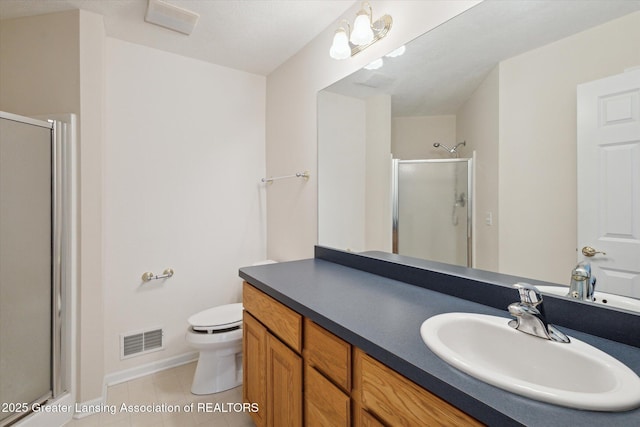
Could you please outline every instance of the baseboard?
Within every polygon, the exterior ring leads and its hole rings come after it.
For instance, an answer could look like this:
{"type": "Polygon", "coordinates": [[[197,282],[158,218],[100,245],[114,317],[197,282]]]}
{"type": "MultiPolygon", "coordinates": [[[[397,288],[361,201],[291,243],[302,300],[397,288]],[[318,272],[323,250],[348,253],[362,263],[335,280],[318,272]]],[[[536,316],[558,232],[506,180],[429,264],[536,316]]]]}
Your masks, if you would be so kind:
{"type": "Polygon", "coordinates": [[[69,393],[65,393],[55,400],[53,400],[44,405],[42,410],[31,414],[23,419],[17,421],[14,427],[40,427],[63,426],[72,419],[74,408],[74,396],[69,393]],[[52,409],[51,413],[46,409],[52,409]]]}
{"type": "Polygon", "coordinates": [[[112,373],[105,376],[103,386],[102,396],[98,398],[85,402],[79,403],[75,406],[78,408],[91,408],[91,411],[77,412],[74,414],[73,418],[80,419],[95,413],[94,407],[99,413],[105,406],[107,391],[107,387],[115,385],[171,368],[190,363],[198,359],[198,352],[191,352],[132,368],[112,373]]]}
{"type": "Polygon", "coordinates": [[[94,415],[100,412],[100,408],[104,408],[106,399],[106,387],[103,383],[103,389],[102,396],[91,400],[80,403],[75,403],[75,411],[73,415],[73,419],[80,419],[84,418],[88,416],[94,415]],[[90,410],[86,409],[88,408],[93,408],[90,410]]]}
{"type": "Polygon", "coordinates": [[[107,387],[122,383],[157,372],[193,362],[198,358],[198,352],[191,352],[180,355],[132,368],[112,373],[105,376],[104,382],[107,387]]]}

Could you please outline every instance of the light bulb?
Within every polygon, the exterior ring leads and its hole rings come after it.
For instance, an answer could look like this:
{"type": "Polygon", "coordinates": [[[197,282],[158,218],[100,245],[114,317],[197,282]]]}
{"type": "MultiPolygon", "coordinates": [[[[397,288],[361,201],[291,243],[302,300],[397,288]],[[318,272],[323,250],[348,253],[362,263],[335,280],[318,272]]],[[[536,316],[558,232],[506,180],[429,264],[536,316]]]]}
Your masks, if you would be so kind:
{"type": "Polygon", "coordinates": [[[371,29],[370,17],[364,9],[361,9],[358,13],[353,26],[353,30],[351,33],[350,41],[354,44],[360,46],[367,45],[372,42],[374,38],[374,34],[372,28],[371,29]]]}
{"type": "Polygon", "coordinates": [[[351,48],[349,45],[347,36],[345,31],[343,28],[339,28],[335,33],[332,45],[329,52],[331,57],[335,59],[345,59],[351,57],[351,48]]]}

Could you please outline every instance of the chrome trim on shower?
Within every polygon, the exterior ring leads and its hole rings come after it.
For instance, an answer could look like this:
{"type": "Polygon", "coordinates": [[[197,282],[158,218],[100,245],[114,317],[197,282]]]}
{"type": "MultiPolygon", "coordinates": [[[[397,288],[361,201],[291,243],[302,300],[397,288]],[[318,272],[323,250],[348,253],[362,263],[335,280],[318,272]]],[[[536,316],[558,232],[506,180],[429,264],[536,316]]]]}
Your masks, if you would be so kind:
{"type": "Polygon", "coordinates": [[[399,203],[398,194],[398,175],[399,159],[392,159],[392,226],[392,253],[398,253],[398,222],[399,212],[398,201],[399,203]]]}
{"type": "Polygon", "coordinates": [[[56,398],[62,391],[62,333],[63,317],[62,270],[64,225],[63,198],[62,184],[63,180],[63,165],[62,144],[65,127],[63,123],[51,121],[52,129],[52,246],[52,364],[52,397],[56,398]]]}
{"type": "Polygon", "coordinates": [[[58,172],[58,206],[60,235],[58,264],[60,271],[58,275],[60,286],[57,292],[58,307],[57,318],[60,327],[56,333],[59,344],[57,355],[60,359],[55,372],[53,389],[55,401],[61,401],[69,398],[73,393],[75,358],[73,352],[75,345],[74,325],[75,321],[75,288],[77,284],[76,270],[77,248],[77,186],[76,169],[77,165],[76,150],[76,115],[68,113],[64,114],[46,115],[47,119],[53,120],[56,126],[58,172]]]}
{"type": "Polygon", "coordinates": [[[463,159],[464,160],[468,160],[467,183],[467,217],[467,267],[473,267],[473,219],[474,189],[473,185],[474,179],[474,163],[473,158],[463,159]]]}

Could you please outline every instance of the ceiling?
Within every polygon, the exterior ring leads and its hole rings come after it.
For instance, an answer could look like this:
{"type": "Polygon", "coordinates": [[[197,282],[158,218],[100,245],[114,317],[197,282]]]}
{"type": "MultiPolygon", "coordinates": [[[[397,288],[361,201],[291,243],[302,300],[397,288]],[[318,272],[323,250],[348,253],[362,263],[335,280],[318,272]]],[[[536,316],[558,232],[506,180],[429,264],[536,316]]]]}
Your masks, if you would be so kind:
{"type": "Polygon", "coordinates": [[[200,18],[193,32],[189,36],[144,22],[148,0],[0,0],[0,20],[51,13],[74,9],[82,9],[103,15],[107,36],[194,58],[216,64],[261,75],[267,75],[295,54],[354,5],[355,1],[343,0],[163,0],[168,3],[199,14],[200,18]]]}

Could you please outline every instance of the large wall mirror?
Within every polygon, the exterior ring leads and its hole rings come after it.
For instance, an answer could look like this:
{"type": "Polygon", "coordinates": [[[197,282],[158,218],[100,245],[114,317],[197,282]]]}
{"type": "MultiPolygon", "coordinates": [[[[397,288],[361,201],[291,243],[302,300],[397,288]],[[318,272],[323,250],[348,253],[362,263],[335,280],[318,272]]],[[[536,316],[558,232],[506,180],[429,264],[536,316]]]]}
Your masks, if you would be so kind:
{"type": "MultiPolygon", "coordinates": [[[[468,264],[474,268],[519,276],[568,286],[576,263],[584,260],[595,264],[613,256],[600,254],[587,258],[578,250],[587,245],[605,253],[601,241],[579,237],[579,220],[589,212],[609,211],[609,241],[623,240],[640,245],[640,134],[623,137],[607,154],[609,185],[619,195],[608,197],[609,207],[600,207],[601,189],[588,181],[594,167],[579,154],[579,139],[592,132],[579,129],[578,97],[585,91],[590,95],[595,82],[621,75],[640,75],[640,1],[488,1],[483,2],[407,44],[400,52],[395,52],[318,92],[319,244],[349,251],[393,251],[393,160],[473,159],[471,194],[462,189],[448,190],[444,204],[448,223],[459,225],[457,209],[471,203],[469,223],[471,238],[468,264]]],[[[597,290],[636,299],[622,309],[640,306],[640,251],[630,254],[631,266],[598,270],[597,290]]],[[[612,124],[635,122],[639,132],[639,90],[611,89],[605,104],[612,124]]]]}

